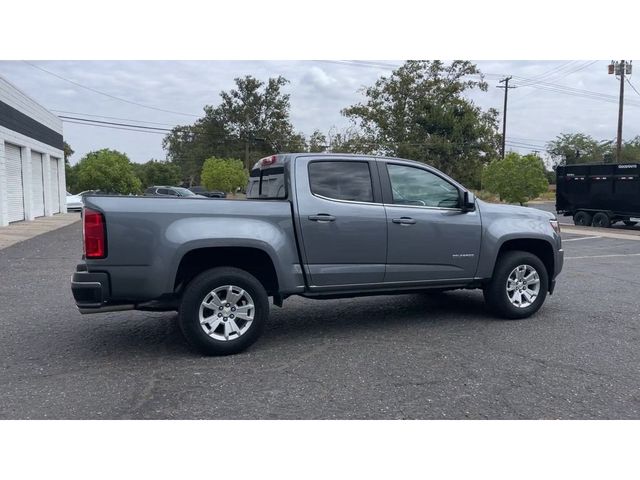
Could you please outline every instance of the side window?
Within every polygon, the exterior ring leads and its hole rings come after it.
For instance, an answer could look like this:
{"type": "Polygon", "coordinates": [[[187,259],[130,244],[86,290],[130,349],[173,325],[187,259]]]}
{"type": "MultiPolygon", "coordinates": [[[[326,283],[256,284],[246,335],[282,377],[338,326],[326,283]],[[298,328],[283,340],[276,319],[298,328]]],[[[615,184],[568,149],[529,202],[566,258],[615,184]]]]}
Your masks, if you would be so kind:
{"type": "Polygon", "coordinates": [[[310,163],[308,168],[311,193],[333,199],[366,202],[373,202],[373,194],[371,176],[368,163],[355,161],[319,161],[310,163]]]}
{"type": "Polygon", "coordinates": [[[390,179],[394,204],[425,206],[447,208],[459,208],[459,192],[456,187],[440,177],[428,171],[418,168],[400,165],[386,164],[390,179]]]}

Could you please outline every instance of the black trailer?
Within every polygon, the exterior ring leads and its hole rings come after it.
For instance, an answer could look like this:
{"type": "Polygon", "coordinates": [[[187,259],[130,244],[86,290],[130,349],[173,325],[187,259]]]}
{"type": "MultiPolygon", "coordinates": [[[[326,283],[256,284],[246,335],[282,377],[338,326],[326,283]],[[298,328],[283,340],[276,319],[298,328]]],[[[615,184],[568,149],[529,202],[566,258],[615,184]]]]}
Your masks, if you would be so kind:
{"type": "Polygon", "coordinates": [[[612,223],[621,221],[628,225],[636,225],[632,218],[640,218],[640,164],[631,163],[629,164],[582,164],[562,166],[557,166],[556,209],[559,214],[572,216],[576,225],[592,225],[598,227],[609,227],[612,223]]]}

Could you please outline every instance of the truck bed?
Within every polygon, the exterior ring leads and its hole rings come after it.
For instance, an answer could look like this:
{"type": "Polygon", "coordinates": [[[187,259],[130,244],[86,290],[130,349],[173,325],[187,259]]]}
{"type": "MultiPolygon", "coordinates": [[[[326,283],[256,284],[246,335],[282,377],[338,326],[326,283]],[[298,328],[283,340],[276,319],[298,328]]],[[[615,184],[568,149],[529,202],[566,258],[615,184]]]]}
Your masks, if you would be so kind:
{"type": "Polygon", "coordinates": [[[87,207],[104,213],[107,233],[107,256],[103,259],[86,259],[89,272],[106,271],[110,278],[110,299],[133,301],[158,297],[174,292],[176,273],[183,255],[193,249],[224,246],[229,247],[251,247],[260,248],[269,253],[283,280],[294,279],[293,283],[281,286],[296,293],[304,287],[293,227],[291,205],[288,201],[266,200],[225,200],[221,199],[108,196],[87,196],[84,201],[87,207]]]}

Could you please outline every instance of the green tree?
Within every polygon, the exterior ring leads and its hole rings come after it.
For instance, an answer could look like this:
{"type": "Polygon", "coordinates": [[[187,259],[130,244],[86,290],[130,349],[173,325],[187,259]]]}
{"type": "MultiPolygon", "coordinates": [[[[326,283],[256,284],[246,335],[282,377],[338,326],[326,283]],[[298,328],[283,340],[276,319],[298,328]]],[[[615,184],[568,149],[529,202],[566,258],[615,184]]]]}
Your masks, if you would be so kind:
{"type": "Polygon", "coordinates": [[[78,192],[77,187],[77,167],[71,166],[69,158],[74,154],[74,151],[68,143],[64,141],[63,145],[63,149],[65,165],[65,174],[67,191],[72,192],[78,192]]]}
{"type": "Polygon", "coordinates": [[[580,133],[560,134],[553,140],[547,143],[547,152],[552,159],[555,165],[559,165],[583,163],[600,163],[604,161],[606,155],[611,152],[612,145],[610,141],[598,141],[588,135],[580,133]]]}
{"type": "Polygon", "coordinates": [[[488,87],[477,67],[472,62],[456,60],[447,65],[440,61],[408,61],[387,77],[382,77],[372,86],[364,90],[366,101],[343,110],[344,115],[352,120],[360,128],[365,141],[357,143],[360,149],[373,150],[378,153],[407,158],[431,164],[462,182],[472,187],[479,187],[482,166],[490,159],[497,156],[500,137],[498,130],[498,112],[493,109],[484,111],[466,97],[467,91],[475,89],[486,91],[488,87]]]}
{"type": "Polygon", "coordinates": [[[193,124],[175,127],[164,139],[163,146],[167,152],[167,158],[180,167],[183,177],[193,184],[197,182],[205,159],[210,157],[243,159],[246,168],[250,168],[256,159],[276,153],[288,151],[305,151],[307,147],[304,135],[295,131],[290,120],[290,98],[281,89],[289,82],[283,77],[270,78],[265,82],[250,76],[235,79],[235,88],[220,93],[221,101],[217,106],[208,105],[204,107],[204,116],[193,124]]]}
{"type": "Polygon", "coordinates": [[[242,160],[226,158],[217,158],[213,157],[208,159],[204,162],[201,174],[202,184],[209,190],[217,190],[225,192],[233,192],[238,188],[245,187],[248,181],[248,172],[244,167],[242,160]]]}
{"type": "Polygon", "coordinates": [[[522,204],[537,197],[548,189],[548,183],[543,162],[537,155],[530,154],[522,156],[515,152],[508,152],[504,159],[495,159],[484,168],[483,177],[484,188],[493,193],[499,195],[500,199],[509,203],[517,203],[522,204]]]}
{"type": "Polygon", "coordinates": [[[108,193],[118,193],[122,194],[137,193],[141,193],[141,184],[140,179],[134,174],[134,168],[126,155],[115,150],[108,149],[104,149],[87,153],[80,161],[77,166],[78,190],[91,190],[96,189],[108,193]]]}
{"type": "Polygon", "coordinates": [[[136,175],[140,180],[143,188],[155,185],[165,185],[174,186],[181,183],[181,175],[180,168],[176,165],[167,161],[158,161],[153,159],[143,164],[132,164],[136,175]]]}
{"type": "Polygon", "coordinates": [[[319,130],[315,130],[310,137],[308,142],[307,149],[309,152],[314,153],[324,152],[327,148],[327,139],[325,135],[319,130]]]}
{"type": "MultiPolygon", "coordinates": [[[[640,163],[640,136],[637,136],[631,140],[623,142],[621,153],[621,163],[640,163]]],[[[613,148],[612,150],[612,155],[614,155],[613,148]]]]}

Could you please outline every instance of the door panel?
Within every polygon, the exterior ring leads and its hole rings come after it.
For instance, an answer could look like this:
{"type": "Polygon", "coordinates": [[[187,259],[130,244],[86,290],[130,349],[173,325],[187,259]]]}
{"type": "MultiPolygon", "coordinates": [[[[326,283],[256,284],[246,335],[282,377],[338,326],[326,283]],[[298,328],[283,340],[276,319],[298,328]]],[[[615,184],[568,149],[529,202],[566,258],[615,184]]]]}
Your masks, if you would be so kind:
{"type": "Polygon", "coordinates": [[[380,202],[379,183],[374,163],[365,160],[361,161],[318,160],[299,158],[295,163],[298,214],[304,255],[311,285],[316,287],[376,283],[383,282],[386,257],[387,238],[385,209],[380,202]]]}
{"type": "Polygon", "coordinates": [[[388,225],[388,250],[385,283],[414,283],[473,278],[477,267],[481,236],[480,218],[477,211],[464,212],[459,207],[460,189],[438,172],[416,166],[381,162],[380,167],[388,225]]]}
{"type": "Polygon", "coordinates": [[[477,212],[460,213],[461,211],[387,205],[388,227],[388,238],[389,244],[385,282],[409,282],[443,280],[450,280],[473,277],[477,266],[480,243],[480,220],[477,212]],[[393,219],[405,216],[414,220],[414,224],[403,224],[393,223],[393,219]]]}

